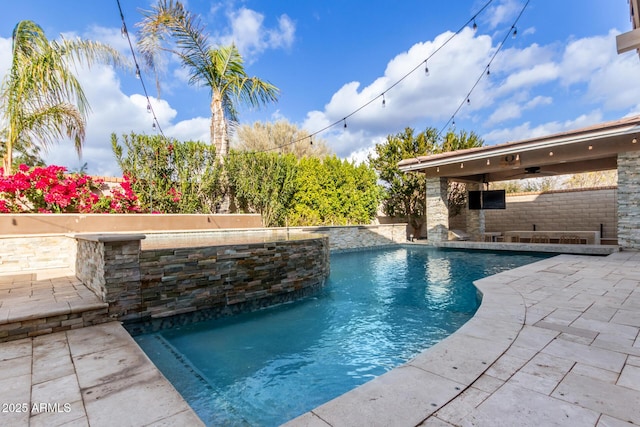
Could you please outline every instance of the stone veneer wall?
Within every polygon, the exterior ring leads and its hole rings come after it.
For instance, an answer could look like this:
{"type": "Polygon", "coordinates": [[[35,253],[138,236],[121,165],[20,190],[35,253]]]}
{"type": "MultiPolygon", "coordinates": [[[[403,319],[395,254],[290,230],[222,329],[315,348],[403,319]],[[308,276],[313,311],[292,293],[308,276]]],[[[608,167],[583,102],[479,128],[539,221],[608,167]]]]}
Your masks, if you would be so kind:
{"type": "Polygon", "coordinates": [[[76,243],[74,238],[62,235],[55,236],[0,237],[0,274],[5,274],[25,272],[42,269],[59,268],[74,268],[74,262],[76,255],[76,243]]]}
{"type": "Polygon", "coordinates": [[[141,235],[78,236],[77,277],[109,303],[109,316],[122,321],[141,321],[209,309],[208,318],[233,311],[236,306],[249,306],[253,308],[285,301],[288,295],[300,295],[309,289],[315,290],[321,287],[329,273],[329,245],[327,236],[288,241],[188,248],[177,248],[141,250],[141,235]],[[96,278],[102,267],[104,279],[96,278]]]}
{"type": "Polygon", "coordinates": [[[398,223],[396,224],[387,224],[360,226],[337,226],[315,227],[290,227],[288,230],[295,232],[297,231],[323,234],[329,237],[329,247],[331,251],[357,250],[406,242],[408,238],[407,233],[407,223],[398,223]]]}
{"type": "Polygon", "coordinates": [[[619,245],[624,248],[640,249],[640,152],[636,152],[618,153],[618,237],[619,245]]]}

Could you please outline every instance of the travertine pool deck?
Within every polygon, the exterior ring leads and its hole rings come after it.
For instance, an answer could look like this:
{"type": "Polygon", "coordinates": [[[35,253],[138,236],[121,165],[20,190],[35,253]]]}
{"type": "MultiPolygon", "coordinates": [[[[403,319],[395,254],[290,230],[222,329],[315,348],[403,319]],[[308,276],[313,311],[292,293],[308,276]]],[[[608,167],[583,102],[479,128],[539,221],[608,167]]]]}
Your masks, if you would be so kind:
{"type": "Polygon", "coordinates": [[[102,302],[67,269],[51,269],[0,277],[0,340],[5,341],[0,343],[0,426],[197,426],[203,424],[180,395],[151,362],[119,322],[107,322],[107,304],[102,302]],[[94,326],[85,326],[94,323],[101,323],[94,326]]]}
{"type": "Polygon", "coordinates": [[[483,294],[483,302],[476,315],[457,332],[407,363],[291,421],[287,426],[535,426],[593,426],[606,427],[640,425],[640,252],[620,252],[604,257],[562,255],[480,280],[476,284],[483,294]]]}
{"type": "MultiPolygon", "coordinates": [[[[640,425],[640,252],[620,252],[604,257],[561,255],[477,281],[484,300],[476,315],[455,334],[398,368],[289,422],[289,426],[593,426],[606,427],[640,425]]],[[[102,324],[0,343],[0,425],[21,426],[89,425],[94,426],[195,426],[203,424],[117,321],[102,324]],[[28,412],[18,412],[26,404],[28,412]]],[[[31,317],[32,309],[18,308],[29,301],[25,293],[3,294],[1,309],[31,317]]],[[[41,305],[45,299],[57,304],[51,293],[32,292],[41,305]]],[[[77,286],[78,291],[89,305],[90,296],[77,286]]],[[[64,310],[71,310],[72,290],[64,310]]]]}
{"type": "Polygon", "coordinates": [[[174,388],[157,369],[118,322],[110,322],[99,325],[7,342],[0,344],[0,426],[198,426],[203,424],[174,388]]]}

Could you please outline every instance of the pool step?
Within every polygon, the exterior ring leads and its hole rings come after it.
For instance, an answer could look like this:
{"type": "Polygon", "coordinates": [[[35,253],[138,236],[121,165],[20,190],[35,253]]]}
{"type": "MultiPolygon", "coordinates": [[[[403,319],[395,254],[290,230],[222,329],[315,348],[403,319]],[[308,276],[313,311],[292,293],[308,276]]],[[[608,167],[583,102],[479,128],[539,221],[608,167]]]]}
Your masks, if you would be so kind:
{"type": "Polygon", "coordinates": [[[100,300],[96,295],[77,279],[70,269],[49,269],[4,275],[0,275],[0,342],[10,341],[30,337],[74,329],[110,321],[108,314],[108,304],[100,300]]]}

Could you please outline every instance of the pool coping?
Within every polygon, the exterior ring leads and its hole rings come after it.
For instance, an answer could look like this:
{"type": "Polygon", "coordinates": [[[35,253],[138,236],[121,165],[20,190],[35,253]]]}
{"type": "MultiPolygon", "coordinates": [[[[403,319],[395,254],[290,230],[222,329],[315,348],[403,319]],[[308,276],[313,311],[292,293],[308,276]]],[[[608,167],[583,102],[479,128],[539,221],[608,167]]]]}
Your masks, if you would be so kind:
{"type": "Polygon", "coordinates": [[[507,284],[522,267],[477,280],[474,284],[482,296],[482,303],[473,317],[458,330],[437,344],[422,352],[408,362],[288,422],[284,426],[393,425],[418,425],[464,391],[497,361],[511,345],[524,325],[526,311],[523,297],[507,284]]]}
{"type": "Polygon", "coordinates": [[[640,307],[640,252],[618,252],[606,257],[560,255],[481,279],[474,283],[484,297],[476,314],[456,332],[406,363],[286,423],[287,427],[308,426],[318,427],[362,425],[381,426],[418,426],[493,425],[500,419],[500,425],[614,425],[630,422],[640,425],[640,388],[637,383],[640,373],[640,317],[636,312],[640,307]]]}

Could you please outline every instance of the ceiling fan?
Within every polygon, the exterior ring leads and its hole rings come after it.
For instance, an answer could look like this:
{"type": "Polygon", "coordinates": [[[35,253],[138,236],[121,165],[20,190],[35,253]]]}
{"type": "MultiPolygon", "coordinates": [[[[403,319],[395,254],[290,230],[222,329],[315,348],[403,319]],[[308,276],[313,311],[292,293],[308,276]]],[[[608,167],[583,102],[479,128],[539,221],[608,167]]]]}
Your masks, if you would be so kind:
{"type": "Polygon", "coordinates": [[[540,166],[531,166],[530,167],[526,167],[522,170],[516,171],[517,173],[507,178],[510,179],[519,179],[534,178],[548,176],[553,176],[558,175],[554,172],[548,171],[542,171],[540,166]]]}

